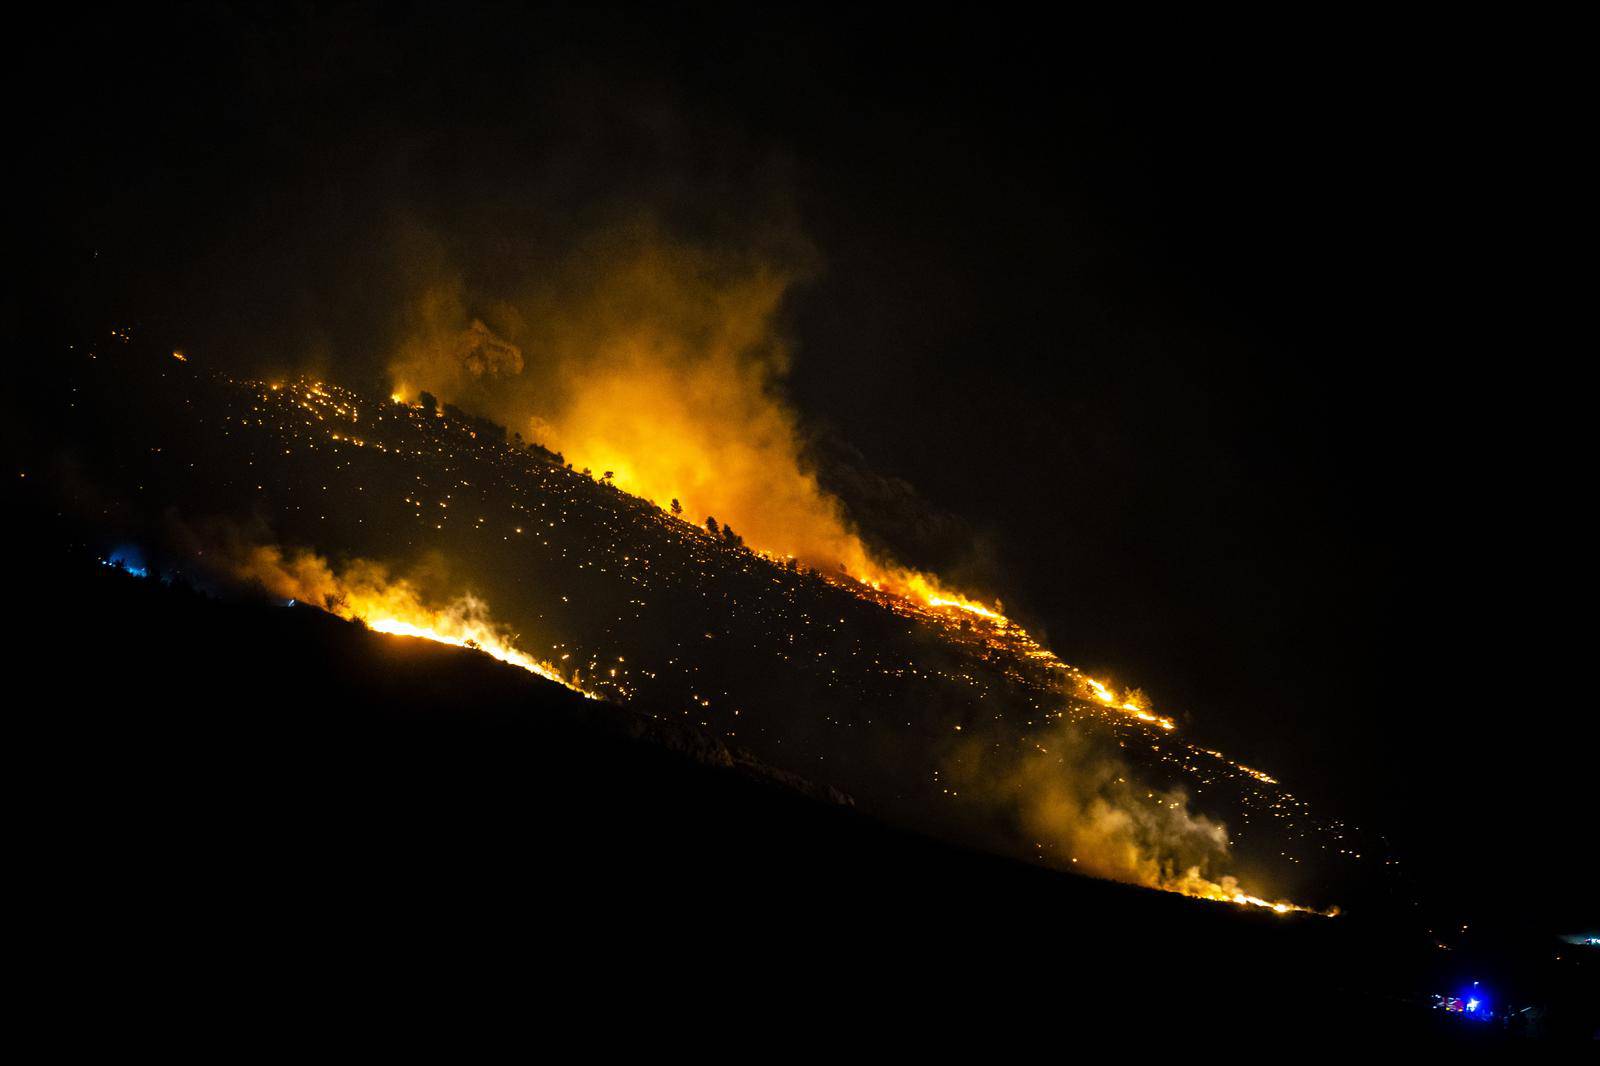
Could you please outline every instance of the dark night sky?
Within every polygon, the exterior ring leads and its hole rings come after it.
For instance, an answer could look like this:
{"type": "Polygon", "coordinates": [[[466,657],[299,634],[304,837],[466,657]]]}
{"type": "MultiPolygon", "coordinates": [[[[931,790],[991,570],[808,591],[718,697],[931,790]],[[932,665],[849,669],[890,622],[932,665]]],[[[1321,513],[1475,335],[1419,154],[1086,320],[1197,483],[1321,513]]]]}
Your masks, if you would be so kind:
{"type": "Polygon", "coordinates": [[[1585,759],[1576,730],[1589,717],[1578,526],[1584,496],[1576,272],[1569,272],[1577,71],[1559,33],[1385,23],[1100,27],[990,7],[901,18],[795,8],[644,15],[370,4],[262,15],[190,7],[136,27],[94,17],[41,39],[23,98],[40,190],[37,310],[124,314],[258,362],[310,338],[364,368],[377,326],[346,298],[356,278],[375,307],[387,290],[362,241],[404,205],[477,249],[496,241],[559,242],[569,219],[633,198],[710,239],[763,208],[737,202],[742,174],[781,188],[820,264],[787,309],[797,353],[788,389],[797,409],[983,532],[997,589],[1066,658],[1146,686],[1161,707],[1191,714],[1197,734],[1399,839],[1427,868],[1460,870],[1484,899],[1515,885],[1556,893],[1574,916],[1586,902],[1575,874],[1594,804],[1575,797],[1585,759]],[[671,131],[640,146],[633,123],[671,131]],[[91,285],[81,265],[88,248],[101,250],[91,285]]]}

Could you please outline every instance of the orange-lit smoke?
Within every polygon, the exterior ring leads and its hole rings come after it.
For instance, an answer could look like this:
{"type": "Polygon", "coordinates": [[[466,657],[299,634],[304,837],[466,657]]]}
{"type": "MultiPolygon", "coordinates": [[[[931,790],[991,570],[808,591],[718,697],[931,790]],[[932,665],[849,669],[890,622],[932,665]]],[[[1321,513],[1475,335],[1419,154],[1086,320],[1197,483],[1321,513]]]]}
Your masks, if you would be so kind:
{"type": "Polygon", "coordinates": [[[611,231],[587,244],[565,266],[514,303],[474,306],[460,281],[448,279],[428,285],[412,310],[405,341],[391,364],[396,394],[412,399],[422,390],[502,422],[598,477],[609,471],[617,487],[667,508],[677,499],[685,520],[702,525],[709,516],[733,528],[749,546],[771,556],[795,558],[830,572],[842,566],[851,576],[932,606],[957,607],[999,618],[993,608],[941,587],[937,580],[872,556],[852,527],[838,500],[826,493],[802,460],[802,430],[779,392],[790,358],[777,324],[784,297],[806,267],[775,262],[770,256],[719,254],[668,240],[649,225],[611,231]]]}
{"type": "Polygon", "coordinates": [[[1272,909],[1278,913],[1312,910],[1285,900],[1270,900],[1244,891],[1236,878],[1224,872],[1231,853],[1226,827],[1192,811],[1182,790],[1158,791],[1140,784],[1122,758],[1098,748],[1080,732],[1064,725],[1030,738],[1021,750],[988,738],[972,737],[951,750],[940,774],[957,802],[1010,811],[1023,838],[1024,849],[1046,864],[1095,876],[1211,900],[1272,909]]]}
{"type": "Polygon", "coordinates": [[[231,578],[257,587],[278,598],[309,604],[348,620],[359,621],[378,632],[419,638],[476,650],[589,696],[577,678],[568,678],[555,665],[533,658],[517,646],[514,635],[491,619],[485,602],[468,593],[439,604],[430,603],[413,582],[392,576],[385,565],[359,559],[337,570],[322,557],[307,550],[286,552],[274,545],[232,544],[205,555],[209,566],[219,567],[231,578]]]}

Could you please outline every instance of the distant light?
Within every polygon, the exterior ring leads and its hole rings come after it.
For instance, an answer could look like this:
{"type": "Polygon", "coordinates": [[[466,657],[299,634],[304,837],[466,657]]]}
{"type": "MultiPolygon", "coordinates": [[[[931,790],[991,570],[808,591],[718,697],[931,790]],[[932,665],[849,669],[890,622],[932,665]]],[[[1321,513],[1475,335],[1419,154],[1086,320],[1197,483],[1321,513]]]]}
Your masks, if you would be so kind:
{"type": "Polygon", "coordinates": [[[136,548],[126,546],[117,548],[106,558],[102,561],[104,565],[122,570],[130,575],[142,578],[149,577],[149,572],[142,555],[136,548]]]}

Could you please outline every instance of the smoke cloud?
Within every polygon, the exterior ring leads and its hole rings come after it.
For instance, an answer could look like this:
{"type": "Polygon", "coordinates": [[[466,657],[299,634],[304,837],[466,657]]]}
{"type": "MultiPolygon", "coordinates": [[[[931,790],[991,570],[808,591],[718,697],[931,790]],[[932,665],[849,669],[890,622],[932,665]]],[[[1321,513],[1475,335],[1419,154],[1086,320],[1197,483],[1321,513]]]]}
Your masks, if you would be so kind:
{"type": "Polygon", "coordinates": [[[1231,855],[1226,827],[1190,810],[1186,794],[1180,789],[1159,790],[1140,783],[1124,760],[1066,722],[1048,731],[1019,742],[1016,737],[975,736],[954,747],[942,764],[941,778],[964,806],[989,810],[1010,823],[1009,832],[1025,853],[1053,867],[1200,898],[1299,910],[1293,903],[1275,903],[1244,893],[1236,879],[1224,871],[1231,855]]]}
{"type": "Polygon", "coordinates": [[[599,475],[609,471],[618,487],[666,507],[679,500],[685,518],[700,523],[715,516],[760,550],[875,579],[891,569],[868,553],[837,499],[823,490],[803,459],[805,434],[780,392],[792,351],[780,328],[784,297],[811,269],[803,242],[789,242],[786,259],[767,252],[715,251],[671,238],[650,222],[634,222],[593,236],[515,300],[479,309],[457,278],[425,286],[408,316],[409,330],[390,365],[396,390],[411,397],[422,391],[494,419],[599,475]]]}

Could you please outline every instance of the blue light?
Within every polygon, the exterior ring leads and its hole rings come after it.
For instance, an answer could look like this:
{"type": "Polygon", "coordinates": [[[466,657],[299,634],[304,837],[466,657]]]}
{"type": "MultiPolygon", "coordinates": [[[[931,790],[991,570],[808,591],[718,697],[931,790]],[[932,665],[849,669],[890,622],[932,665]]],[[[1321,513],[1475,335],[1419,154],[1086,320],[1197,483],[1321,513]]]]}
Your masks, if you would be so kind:
{"type": "Polygon", "coordinates": [[[120,569],[131,575],[142,578],[148,577],[149,573],[141,552],[137,548],[130,546],[123,546],[117,548],[103,561],[104,565],[120,569]]]}
{"type": "Polygon", "coordinates": [[[1461,993],[1459,1001],[1461,1005],[1459,1009],[1463,1015],[1480,1019],[1490,1018],[1492,1015],[1487,996],[1482,989],[1479,981],[1473,981],[1471,987],[1461,993]]]}

